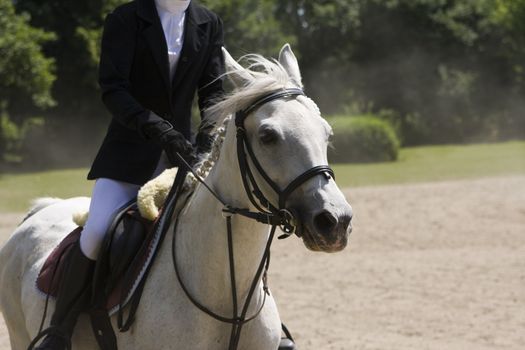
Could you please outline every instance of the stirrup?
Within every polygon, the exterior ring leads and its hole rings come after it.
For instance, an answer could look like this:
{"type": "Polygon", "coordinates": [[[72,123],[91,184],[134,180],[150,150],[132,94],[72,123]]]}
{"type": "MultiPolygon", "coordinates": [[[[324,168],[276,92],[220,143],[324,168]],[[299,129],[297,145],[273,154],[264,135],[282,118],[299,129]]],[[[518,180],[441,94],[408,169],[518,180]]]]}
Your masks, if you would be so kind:
{"type": "Polygon", "coordinates": [[[55,336],[63,339],[65,343],[66,349],[67,350],[71,350],[72,348],[71,340],[69,336],[62,331],[59,327],[55,326],[50,326],[42,331],[33,339],[29,345],[27,350],[31,350],[35,349],[36,344],[45,337],[48,336],[55,336]]]}
{"type": "Polygon", "coordinates": [[[285,337],[282,337],[279,346],[278,350],[297,350],[297,348],[294,342],[294,340],[290,332],[286,326],[282,323],[281,322],[281,327],[285,337]]]}
{"type": "Polygon", "coordinates": [[[297,348],[295,344],[291,339],[287,338],[281,338],[280,344],[279,345],[278,350],[297,350],[297,348]]]}

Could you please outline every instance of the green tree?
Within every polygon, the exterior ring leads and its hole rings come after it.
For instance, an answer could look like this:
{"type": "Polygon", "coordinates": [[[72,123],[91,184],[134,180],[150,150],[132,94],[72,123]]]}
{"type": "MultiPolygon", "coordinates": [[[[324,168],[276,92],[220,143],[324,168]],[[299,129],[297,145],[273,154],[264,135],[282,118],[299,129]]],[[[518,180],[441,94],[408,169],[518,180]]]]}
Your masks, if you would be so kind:
{"type": "Polygon", "coordinates": [[[44,48],[46,53],[55,59],[56,65],[57,80],[53,87],[53,92],[58,103],[57,108],[50,112],[47,117],[71,120],[77,116],[81,119],[88,116],[92,121],[106,116],[102,112],[102,107],[98,101],[97,73],[100,39],[104,18],[107,12],[119,4],[126,2],[125,0],[108,0],[86,1],[53,0],[44,2],[37,0],[18,0],[16,4],[17,10],[26,12],[31,15],[31,25],[55,33],[57,40],[47,43],[44,48]]]}
{"type": "Polygon", "coordinates": [[[235,57],[250,53],[257,53],[275,57],[284,43],[288,42],[294,45],[295,41],[295,36],[285,34],[281,22],[277,20],[275,13],[278,9],[278,3],[274,0],[206,0],[202,2],[220,16],[224,23],[225,44],[231,54],[235,57]]]}
{"type": "Polygon", "coordinates": [[[18,12],[29,13],[31,25],[54,34],[56,39],[42,44],[44,53],[55,60],[55,71],[57,78],[52,87],[52,92],[57,104],[40,115],[45,119],[45,130],[31,137],[32,143],[27,145],[27,152],[34,162],[38,160],[43,166],[52,165],[84,165],[89,162],[98,146],[109,116],[100,100],[97,79],[98,63],[100,48],[100,39],[105,15],[115,7],[127,1],[123,0],[103,0],[78,2],[66,0],[53,0],[42,2],[38,0],[19,0],[14,3],[18,12]]]}
{"type": "Polygon", "coordinates": [[[346,104],[365,112],[386,110],[400,130],[405,144],[466,141],[481,135],[492,134],[494,138],[505,137],[505,130],[518,130],[524,135],[522,111],[525,106],[523,89],[524,31],[523,0],[328,0],[310,1],[303,0],[294,2],[279,2],[278,17],[287,31],[293,33],[297,38],[306,85],[309,91],[320,103],[322,110],[329,113],[339,112],[346,104]]]}
{"type": "MultiPolygon", "coordinates": [[[[405,144],[469,141],[477,136],[490,134],[495,138],[525,135],[525,45],[525,0],[306,0],[288,1],[266,0],[200,0],[223,18],[226,46],[235,57],[252,52],[274,57],[285,42],[290,42],[299,58],[307,93],[316,99],[324,113],[343,112],[350,109],[382,115],[396,125],[405,144]]],[[[18,0],[14,2],[0,0],[21,12],[30,13],[30,25],[42,30],[30,39],[15,42],[38,42],[46,56],[55,59],[57,80],[51,89],[57,105],[43,114],[47,120],[46,141],[59,139],[62,144],[76,144],[89,149],[91,157],[107,122],[108,114],[100,102],[96,78],[101,31],[106,13],[127,0],[103,0],[80,2],[65,0],[18,0]],[[38,39],[41,33],[55,33],[56,41],[38,39]]],[[[21,94],[10,88],[0,96],[8,94],[10,121],[31,111],[21,94]]]]}
{"type": "Polygon", "coordinates": [[[505,85],[513,87],[511,89],[504,89],[504,93],[502,93],[497,96],[490,96],[501,100],[503,105],[501,109],[501,116],[499,120],[502,132],[511,136],[518,137],[525,135],[525,116],[523,112],[525,107],[525,0],[495,0],[495,5],[492,10],[491,15],[491,22],[499,31],[492,31],[493,36],[492,41],[497,44],[497,49],[491,51],[493,58],[487,62],[488,65],[498,61],[498,76],[502,78],[505,85]]]}
{"type": "Polygon", "coordinates": [[[34,124],[34,120],[31,119],[39,110],[53,106],[55,102],[51,94],[51,89],[55,76],[53,72],[54,64],[53,59],[46,57],[42,52],[42,45],[51,42],[54,38],[53,34],[33,27],[28,24],[29,18],[27,14],[16,14],[11,0],[0,0],[0,159],[6,160],[15,155],[19,149],[25,133],[30,125],[34,124]]]}

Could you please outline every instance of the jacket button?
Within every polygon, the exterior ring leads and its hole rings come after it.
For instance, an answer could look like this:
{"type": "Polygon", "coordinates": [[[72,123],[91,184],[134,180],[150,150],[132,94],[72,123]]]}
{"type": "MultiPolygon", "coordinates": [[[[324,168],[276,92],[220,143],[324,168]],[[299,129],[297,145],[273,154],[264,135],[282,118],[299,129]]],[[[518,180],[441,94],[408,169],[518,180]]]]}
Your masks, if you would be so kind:
{"type": "Polygon", "coordinates": [[[182,58],[182,62],[187,62],[188,60],[187,56],[183,56],[182,58]]]}

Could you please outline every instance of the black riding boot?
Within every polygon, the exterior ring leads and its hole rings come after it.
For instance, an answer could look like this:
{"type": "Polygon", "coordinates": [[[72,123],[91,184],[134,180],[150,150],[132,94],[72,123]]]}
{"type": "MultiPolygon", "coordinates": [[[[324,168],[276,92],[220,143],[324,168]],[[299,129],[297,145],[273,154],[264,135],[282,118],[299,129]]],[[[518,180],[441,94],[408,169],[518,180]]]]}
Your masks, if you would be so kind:
{"type": "Polygon", "coordinates": [[[86,309],[89,305],[91,293],[91,284],[95,262],[86,257],[82,252],[80,248],[80,244],[76,243],[71,250],[67,259],[65,272],[62,279],[57,297],[55,310],[50,322],[51,327],[44,331],[47,335],[40,345],[34,349],[38,350],[63,350],[68,349],[75,324],[80,313],[86,309]]]}

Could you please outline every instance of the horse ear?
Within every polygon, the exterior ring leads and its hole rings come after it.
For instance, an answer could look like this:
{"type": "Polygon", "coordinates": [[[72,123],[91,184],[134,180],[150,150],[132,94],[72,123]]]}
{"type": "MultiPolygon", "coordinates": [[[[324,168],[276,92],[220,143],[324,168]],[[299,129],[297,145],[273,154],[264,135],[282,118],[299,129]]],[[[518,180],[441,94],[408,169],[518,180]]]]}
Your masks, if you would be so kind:
{"type": "Polygon", "coordinates": [[[234,59],[224,47],[222,47],[222,52],[225,60],[226,72],[228,77],[236,87],[240,87],[248,85],[255,78],[251,74],[234,59]]]}
{"type": "Polygon", "coordinates": [[[303,87],[302,83],[302,79],[297,59],[288,43],[283,46],[280,52],[279,57],[279,62],[285,69],[291,79],[295,85],[301,88],[303,87]]]}

